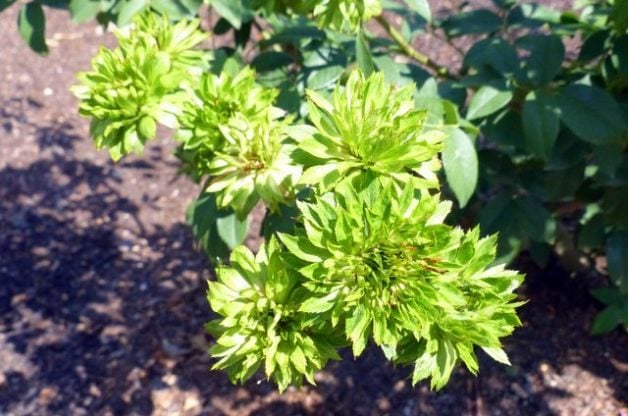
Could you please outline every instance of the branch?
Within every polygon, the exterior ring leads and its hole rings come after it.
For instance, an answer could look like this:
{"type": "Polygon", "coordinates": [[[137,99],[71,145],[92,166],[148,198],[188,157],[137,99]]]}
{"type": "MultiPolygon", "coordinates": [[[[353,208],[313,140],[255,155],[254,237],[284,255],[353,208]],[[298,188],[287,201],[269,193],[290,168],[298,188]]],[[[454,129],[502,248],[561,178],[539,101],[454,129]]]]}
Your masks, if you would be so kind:
{"type": "Polygon", "coordinates": [[[447,68],[438,64],[425,55],[421,52],[412,47],[412,45],[404,39],[403,35],[388,22],[382,14],[374,18],[388,34],[397,45],[402,53],[406,56],[416,61],[434,71],[439,76],[443,78],[456,79],[455,75],[451,74],[447,68]]]}

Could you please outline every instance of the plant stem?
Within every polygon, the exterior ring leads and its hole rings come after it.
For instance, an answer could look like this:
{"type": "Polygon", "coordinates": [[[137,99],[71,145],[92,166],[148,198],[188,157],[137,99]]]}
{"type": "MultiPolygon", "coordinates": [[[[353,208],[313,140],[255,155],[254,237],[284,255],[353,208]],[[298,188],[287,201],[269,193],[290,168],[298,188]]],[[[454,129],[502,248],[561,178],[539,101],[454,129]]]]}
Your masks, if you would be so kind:
{"type": "Polygon", "coordinates": [[[443,78],[453,79],[457,78],[452,74],[451,74],[447,68],[438,64],[421,52],[412,47],[412,45],[404,39],[403,35],[388,22],[382,14],[374,18],[388,34],[397,45],[402,53],[406,56],[416,61],[434,71],[439,76],[443,78]]]}

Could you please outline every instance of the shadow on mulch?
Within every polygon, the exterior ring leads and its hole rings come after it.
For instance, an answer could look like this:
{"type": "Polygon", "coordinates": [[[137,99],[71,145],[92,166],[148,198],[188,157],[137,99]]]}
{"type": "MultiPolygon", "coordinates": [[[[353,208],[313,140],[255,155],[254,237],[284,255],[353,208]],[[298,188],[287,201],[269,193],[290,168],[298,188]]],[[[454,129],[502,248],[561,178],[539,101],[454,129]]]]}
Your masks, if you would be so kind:
{"type": "MultiPolygon", "coordinates": [[[[0,343],[3,358],[0,363],[0,375],[4,371],[4,382],[0,382],[0,412],[23,414],[41,413],[70,414],[79,410],[98,411],[107,408],[118,414],[132,407],[142,413],[151,413],[150,390],[139,388],[155,371],[160,372],[159,359],[187,354],[191,352],[177,344],[189,324],[176,308],[193,288],[202,291],[202,273],[206,264],[195,251],[187,227],[181,223],[172,227],[146,231],[138,215],[139,208],[115,189],[120,180],[113,165],[102,166],[88,160],[77,159],[72,153],[75,141],[80,140],[68,123],[36,129],[36,139],[41,151],[52,148],[52,157],[36,160],[25,168],[6,167],[0,174],[0,343]],[[120,234],[115,221],[123,215],[130,217],[140,232],[120,234]],[[145,258],[142,251],[160,254],[145,258]]],[[[13,122],[28,124],[18,116],[3,114],[5,131],[10,131],[13,122]]],[[[124,163],[124,169],[147,170],[155,169],[149,162],[124,163]]],[[[194,323],[206,319],[208,307],[201,303],[196,317],[189,317],[194,323]]]]}
{"type": "MultiPolygon", "coordinates": [[[[574,365],[606,380],[617,401],[628,401],[628,351],[625,333],[618,331],[605,337],[592,337],[587,334],[588,324],[597,308],[588,294],[586,279],[574,279],[555,266],[544,272],[534,269],[524,257],[519,266],[529,274],[521,293],[529,302],[520,312],[525,325],[506,342],[514,367],[506,368],[481,357],[481,374],[475,378],[459,367],[450,384],[436,395],[423,384],[413,390],[408,381],[409,371],[391,367],[374,347],[356,361],[345,351],[343,362],[333,363],[318,377],[319,385],[277,396],[272,385],[255,379],[241,388],[231,386],[222,373],[210,373],[205,351],[208,340],[201,327],[211,314],[204,298],[206,261],[194,250],[191,234],[183,223],[149,230],[141,223],[140,207],[117,191],[121,180],[116,167],[77,158],[72,149],[79,138],[68,124],[36,128],[37,145],[53,154],[22,168],[7,167],[0,172],[0,369],[0,413],[23,414],[149,414],[157,411],[156,392],[172,389],[196,393],[200,403],[189,402],[189,414],[297,415],[301,414],[392,415],[438,414],[546,415],[557,414],[548,400],[572,395],[575,391],[594,392],[597,380],[566,371],[574,365]],[[123,233],[117,221],[125,215],[139,232],[123,233]]],[[[124,163],[124,169],[157,174],[161,162],[156,158],[150,162],[124,163]]],[[[6,130],[15,115],[2,114],[6,130]]]]}

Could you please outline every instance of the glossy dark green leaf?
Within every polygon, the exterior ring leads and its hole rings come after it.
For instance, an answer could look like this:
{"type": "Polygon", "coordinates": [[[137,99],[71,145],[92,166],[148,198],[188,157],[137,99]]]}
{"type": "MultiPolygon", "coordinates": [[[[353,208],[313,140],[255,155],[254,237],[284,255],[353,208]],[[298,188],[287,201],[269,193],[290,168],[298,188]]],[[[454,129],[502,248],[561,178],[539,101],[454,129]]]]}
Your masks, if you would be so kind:
{"type": "Polygon", "coordinates": [[[553,147],[559,132],[560,122],[558,105],[554,96],[542,91],[532,92],[528,94],[525,100],[522,111],[522,124],[526,140],[526,147],[529,152],[545,160],[549,158],[553,147]]]}
{"type": "Polygon", "coordinates": [[[284,52],[272,51],[267,51],[259,54],[255,57],[251,63],[251,65],[256,71],[261,72],[269,71],[281,68],[289,65],[294,62],[293,58],[288,54],[284,52]]]}
{"type": "Polygon", "coordinates": [[[420,16],[427,22],[431,22],[432,16],[430,6],[427,0],[406,0],[409,7],[420,16]]]}
{"type": "Polygon", "coordinates": [[[336,65],[332,65],[316,71],[312,72],[308,79],[307,87],[312,89],[319,90],[324,89],[331,86],[338,80],[345,70],[345,66],[336,65]]]}
{"type": "Polygon", "coordinates": [[[624,293],[628,293],[628,231],[615,231],[608,239],[606,251],[608,266],[608,273],[613,283],[624,293]]]}
{"type": "Polygon", "coordinates": [[[593,144],[602,144],[624,140],[628,137],[628,128],[617,103],[607,92],[593,86],[578,84],[574,84],[564,87],[560,92],[558,102],[562,120],[576,136],[593,144]]]}
{"type": "Polygon", "coordinates": [[[135,15],[143,11],[148,5],[147,0],[124,0],[119,3],[120,5],[118,13],[118,17],[116,22],[118,26],[125,26],[131,23],[135,15]]]}
{"type": "Polygon", "coordinates": [[[362,31],[357,34],[355,43],[356,53],[356,59],[358,66],[366,76],[368,76],[375,71],[375,66],[368,42],[368,40],[362,31]]]}
{"type": "Polygon", "coordinates": [[[529,55],[524,60],[524,67],[525,81],[537,86],[545,85],[554,79],[560,71],[565,54],[565,49],[560,37],[556,35],[543,35],[531,34],[518,39],[517,46],[528,51],[529,55]]]}
{"type": "Polygon", "coordinates": [[[469,120],[485,117],[499,110],[507,105],[511,100],[513,96],[512,92],[507,90],[500,90],[491,86],[483,86],[474,94],[470,102],[466,117],[469,120]]]}
{"type": "Polygon", "coordinates": [[[199,9],[203,3],[203,0],[150,0],[150,7],[162,14],[166,15],[170,18],[176,20],[182,19],[185,17],[193,17],[197,15],[199,9]]]}
{"type": "Polygon", "coordinates": [[[237,246],[243,243],[247,237],[248,229],[248,218],[242,221],[238,219],[234,213],[217,218],[216,223],[217,232],[222,241],[232,250],[237,246]]]}
{"type": "Polygon", "coordinates": [[[17,1],[15,0],[0,0],[0,12],[1,12],[11,6],[17,1]]]}
{"type": "Polygon", "coordinates": [[[585,39],[579,53],[578,59],[582,61],[590,61],[600,56],[605,53],[609,46],[609,41],[611,34],[609,30],[605,30],[603,31],[595,31],[585,39]]]}
{"type": "MultiPolygon", "coordinates": [[[[585,172],[586,164],[582,162],[573,165],[561,170],[547,170],[543,176],[544,194],[538,198],[545,202],[555,202],[573,200],[574,196],[578,191],[582,185],[585,179],[585,172]]],[[[541,176],[537,171],[537,176],[541,176]]]]}
{"type": "Polygon", "coordinates": [[[624,33],[628,27],[628,2],[624,0],[618,0],[614,1],[612,10],[609,18],[613,23],[615,29],[617,33],[624,33]]]}
{"type": "Polygon", "coordinates": [[[538,200],[530,196],[516,199],[517,212],[516,213],[521,231],[529,238],[534,241],[543,242],[553,244],[555,240],[556,230],[556,222],[553,218],[549,210],[544,207],[538,200]]]}
{"type": "Polygon", "coordinates": [[[444,168],[448,183],[455,195],[461,207],[465,206],[475,191],[478,178],[478,160],[476,150],[472,141],[465,132],[457,128],[453,128],[447,130],[447,136],[445,140],[445,145],[442,155],[444,168]]]}
{"type": "Polygon", "coordinates": [[[614,304],[607,307],[599,313],[595,317],[591,327],[591,333],[594,335],[599,335],[610,332],[618,326],[621,322],[623,317],[622,310],[619,305],[614,304]]]}
{"type": "Polygon", "coordinates": [[[322,41],[326,38],[325,32],[314,26],[300,25],[299,26],[289,27],[280,30],[272,35],[269,39],[260,41],[260,47],[265,48],[276,44],[289,43],[296,45],[314,40],[322,41]]]}
{"type": "Polygon", "coordinates": [[[209,4],[217,11],[219,15],[226,19],[234,28],[239,29],[242,25],[244,13],[244,6],[242,0],[209,0],[209,4]]]}
{"type": "Polygon", "coordinates": [[[625,197],[628,195],[628,187],[627,183],[622,185],[614,186],[610,186],[605,189],[602,199],[602,213],[607,224],[617,227],[628,229],[628,215],[625,214],[628,212],[628,198],[625,197]]]}
{"type": "Polygon", "coordinates": [[[80,23],[88,21],[94,18],[98,14],[101,9],[100,0],[70,0],[69,7],[73,22],[80,23]]]}
{"type": "Polygon", "coordinates": [[[618,75],[625,79],[624,83],[628,82],[628,34],[613,39],[612,49],[610,57],[610,61],[618,75]]]}
{"type": "Polygon", "coordinates": [[[621,293],[618,289],[611,287],[605,287],[592,290],[591,293],[593,297],[607,305],[616,304],[621,304],[628,301],[628,296],[621,293]]]}
{"type": "Polygon", "coordinates": [[[580,249],[589,250],[602,246],[605,236],[605,231],[603,217],[599,214],[591,217],[581,225],[579,229],[577,242],[580,249]]]}
{"type": "Polygon", "coordinates": [[[517,113],[509,109],[505,109],[488,118],[483,126],[482,132],[485,137],[492,142],[498,145],[502,150],[510,148],[524,151],[525,139],[522,122],[522,117],[517,113]]]}
{"type": "Polygon", "coordinates": [[[187,212],[187,222],[190,227],[197,242],[212,262],[218,261],[219,262],[228,259],[230,252],[230,248],[220,236],[218,232],[217,221],[221,218],[232,216],[233,212],[219,210],[216,204],[215,195],[210,193],[203,193],[199,198],[190,205],[187,212]]]}
{"type": "Polygon", "coordinates": [[[502,21],[500,17],[492,11],[485,9],[480,9],[467,12],[453,14],[440,24],[449,37],[458,37],[463,35],[489,33],[497,30],[502,26],[502,21]]]}
{"type": "Polygon", "coordinates": [[[498,72],[507,77],[517,74],[519,70],[519,59],[516,49],[511,44],[499,37],[489,37],[474,44],[465,55],[463,63],[464,67],[471,67],[481,72],[488,68],[498,72]]]}
{"type": "Polygon", "coordinates": [[[22,38],[29,46],[32,50],[42,55],[46,55],[48,51],[45,38],[45,17],[43,9],[40,3],[32,2],[22,5],[18,19],[18,26],[19,32],[22,38]]]}
{"type": "Polygon", "coordinates": [[[561,13],[556,9],[537,3],[521,3],[509,11],[507,18],[507,22],[508,26],[518,28],[522,27],[527,28],[537,28],[549,23],[558,23],[560,20],[561,13]]]}
{"type": "Polygon", "coordinates": [[[509,263],[514,260],[524,246],[525,237],[519,228],[516,218],[517,209],[514,201],[507,195],[501,194],[496,198],[484,204],[479,215],[479,221],[483,235],[488,235],[498,233],[499,236],[496,263],[509,263]]]}
{"type": "Polygon", "coordinates": [[[268,211],[262,223],[262,233],[267,240],[274,234],[281,233],[287,233],[289,234],[293,232],[299,212],[296,205],[289,206],[287,205],[280,205],[278,210],[275,212],[268,211]]]}

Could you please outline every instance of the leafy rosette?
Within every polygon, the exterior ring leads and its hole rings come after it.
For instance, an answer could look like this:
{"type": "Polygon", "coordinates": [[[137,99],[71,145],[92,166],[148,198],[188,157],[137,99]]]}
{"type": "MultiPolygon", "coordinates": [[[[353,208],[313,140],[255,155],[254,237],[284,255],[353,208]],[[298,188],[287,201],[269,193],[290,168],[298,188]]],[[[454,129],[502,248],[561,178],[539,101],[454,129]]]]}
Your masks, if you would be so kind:
{"type": "Polygon", "coordinates": [[[146,141],[155,137],[157,122],[170,127],[176,127],[176,115],[179,111],[179,98],[173,93],[184,77],[181,72],[173,69],[168,55],[146,46],[134,45],[134,48],[122,47],[112,50],[102,49],[92,62],[93,72],[78,74],[82,85],[73,90],[80,99],[80,114],[92,118],[90,131],[97,148],[108,148],[112,158],[117,161],[124,155],[134,151],[140,153],[143,149],[146,141]]]}
{"type": "Polygon", "coordinates": [[[132,33],[119,32],[119,43],[132,44],[139,42],[145,42],[153,46],[161,52],[167,53],[171,59],[173,68],[182,69],[188,72],[199,75],[205,65],[207,58],[207,52],[195,48],[207,40],[207,34],[200,30],[200,21],[196,19],[185,19],[172,24],[167,17],[154,12],[139,14],[134,21],[134,28],[132,33]]]}
{"type": "Polygon", "coordinates": [[[313,14],[321,27],[342,31],[356,31],[361,27],[362,23],[367,21],[371,18],[380,15],[382,12],[381,0],[322,0],[317,2],[313,10],[313,14]]]}
{"type": "Polygon", "coordinates": [[[142,36],[125,37],[122,33],[118,33],[120,42],[118,47],[113,50],[102,48],[92,62],[92,71],[79,74],[78,78],[82,83],[72,89],[80,100],[80,114],[91,118],[91,134],[98,148],[108,148],[112,158],[117,161],[124,155],[134,151],[138,153],[142,151],[147,140],[154,138],[156,134],[157,123],[173,128],[177,127],[177,115],[186,96],[179,91],[181,83],[190,79],[190,73],[185,65],[197,52],[186,53],[185,47],[193,47],[199,42],[201,33],[196,31],[193,24],[178,24],[169,30],[168,22],[160,18],[143,16],[137,19],[137,24],[146,31],[142,36]],[[167,42],[178,42],[178,46],[168,45],[167,42]]]}
{"type": "Polygon", "coordinates": [[[222,150],[226,142],[220,127],[229,124],[230,120],[236,117],[245,118],[251,125],[258,124],[268,125],[284,113],[273,105],[278,93],[275,89],[264,88],[255,83],[255,72],[247,67],[234,76],[226,71],[218,75],[207,73],[203,74],[197,88],[190,95],[189,101],[184,104],[182,113],[179,119],[180,127],[177,133],[177,139],[183,143],[181,154],[184,158],[185,165],[190,166],[190,170],[197,179],[209,173],[209,165],[213,158],[215,152],[222,150]]]}
{"type": "Polygon", "coordinates": [[[356,32],[362,25],[362,23],[367,21],[371,18],[380,15],[382,12],[381,0],[298,0],[294,1],[290,0],[254,0],[253,4],[255,8],[263,9],[268,13],[281,13],[303,15],[312,15],[317,21],[320,27],[340,31],[349,31],[356,32]]]}
{"type": "Polygon", "coordinates": [[[290,128],[284,122],[276,121],[272,123],[255,123],[243,118],[235,118],[226,126],[219,126],[225,141],[222,151],[216,152],[209,165],[210,180],[207,188],[208,192],[217,193],[217,205],[222,208],[232,208],[239,218],[245,218],[261,199],[271,211],[276,210],[279,204],[294,200],[296,186],[302,171],[302,167],[294,164],[290,155],[295,147],[289,135],[290,128]]]}
{"type": "Polygon", "coordinates": [[[266,376],[273,379],[282,391],[289,385],[301,385],[304,378],[314,384],[314,373],[322,368],[329,359],[339,359],[336,342],[343,339],[335,335],[327,323],[299,310],[299,305],[304,301],[306,294],[299,286],[299,275],[287,269],[281,257],[280,247],[275,239],[270,239],[255,256],[245,247],[236,247],[231,256],[231,266],[217,268],[217,281],[209,283],[208,298],[212,308],[221,318],[210,322],[207,327],[216,339],[216,343],[210,350],[211,355],[218,360],[212,368],[225,370],[233,382],[242,382],[252,377],[259,368],[263,367],[266,376]]]}
{"type": "Polygon", "coordinates": [[[447,382],[456,363],[460,358],[472,372],[477,371],[478,365],[473,349],[477,344],[498,360],[506,361],[499,338],[509,335],[519,323],[514,309],[521,304],[513,301],[517,296],[511,292],[521,283],[522,276],[499,267],[489,267],[495,256],[495,238],[479,239],[478,229],[467,233],[442,223],[451,206],[426,190],[417,190],[408,184],[399,195],[398,188],[391,180],[374,179],[356,187],[348,181],[338,185],[334,192],[321,195],[312,203],[299,202],[303,229],[293,236],[282,234],[280,239],[294,256],[293,265],[306,280],[304,286],[312,293],[299,310],[327,316],[334,327],[343,326],[356,356],[362,353],[370,337],[383,349],[389,359],[401,363],[415,362],[414,382],[430,377],[433,388],[440,388],[447,382]]]}
{"type": "Polygon", "coordinates": [[[442,133],[436,130],[424,131],[425,111],[416,110],[413,95],[414,86],[395,89],[386,83],[381,73],[375,73],[366,79],[359,69],[351,73],[344,89],[339,86],[334,90],[332,103],[313,91],[308,91],[309,103],[309,118],[316,128],[315,134],[299,142],[299,152],[295,153],[294,159],[308,167],[301,180],[306,184],[316,184],[323,190],[331,189],[340,182],[347,181],[369,172],[393,178],[400,183],[412,183],[415,187],[438,188],[439,184],[435,171],[441,168],[437,156],[442,147],[442,133]]]}

